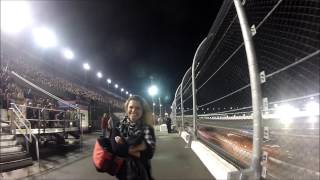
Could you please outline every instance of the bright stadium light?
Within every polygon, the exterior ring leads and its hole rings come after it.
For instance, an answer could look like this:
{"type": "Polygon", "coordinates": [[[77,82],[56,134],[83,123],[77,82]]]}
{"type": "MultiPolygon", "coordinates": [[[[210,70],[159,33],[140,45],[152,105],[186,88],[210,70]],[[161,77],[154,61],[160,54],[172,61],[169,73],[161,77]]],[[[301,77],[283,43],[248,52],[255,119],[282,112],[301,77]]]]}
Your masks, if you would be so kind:
{"type": "Polygon", "coordinates": [[[118,84],[115,84],[115,88],[117,89],[118,88],[118,84]]]}
{"type": "Polygon", "coordinates": [[[108,78],[107,81],[108,84],[112,84],[110,83],[112,82],[110,78],[108,78]]]}
{"type": "Polygon", "coordinates": [[[307,112],[309,116],[319,115],[319,104],[315,102],[311,101],[312,102],[307,103],[305,107],[305,109],[307,112]]]}
{"type": "Polygon", "coordinates": [[[319,121],[319,118],[316,118],[316,116],[312,116],[308,118],[308,122],[312,124],[313,124],[319,121]]]}
{"type": "Polygon", "coordinates": [[[90,70],[90,65],[88,63],[84,63],[83,66],[84,69],[86,70],[90,70]]]}
{"type": "Polygon", "coordinates": [[[62,49],[62,55],[68,60],[72,60],[74,58],[74,54],[69,48],[66,48],[62,49]]]}
{"type": "Polygon", "coordinates": [[[33,29],[32,33],[35,41],[38,46],[45,48],[55,47],[57,44],[57,39],[55,33],[49,29],[45,27],[39,27],[41,28],[37,28],[33,29]]]}
{"type": "Polygon", "coordinates": [[[133,94],[128,95],[131,97],[132,95],[133,94]]]}
{"type": "Polygon", "coordinates": [[[97,76],[98,78],[102,78],[102,76],[103,76],[101,72],[97,72],[97,76]]]}
{"type": "Polygon", "coordinates": [[[158,92],[158,90],[157,86],[153,85],[149,87],[148,92],[151,97],[155,96],[158,92]]]}
{"type": "Polygon", "coordinates": [[[123,90],[125,89],[121,88],[121,92],[125,91],[123,90]]]}
{"type": "MultiPolygon", "coordinates": [[[[308,121],[311,125],[312,126],[311,128],[313,129],[317,127],[317,125],[315,124],[319,123],[319,103],[312,101],[308,103],[307,103],[305,107],[305,110],[307,114],[309,117],[308,116],[308,121]]],[[[311,100],[313,100],[312,98],[311,100]]]]}
{"type": "Polygon", "coordinates": [[[21,32],[23,29],[32,24],[32,19],[30,11],[30,7],[27,1],[16,0],[14,1],[5,1],[1,0],[0,4],[1,10],[1,30],[4,32],[11,33],[15,34],[21,32]]]}
{"type": "Polygon", "coordinates": [[[128,95],[128,91],[126,91],[127,96],[128,95]]]}
{"type": "Polygon", "coordinates": [[[277,105],[276,112],[276,113],[279,117],[281,122],[286,126],[290,125],[293,121],[293,118],[296,117],[299,111],[298,109],[293,107],[293,106],[286,104],[278,106],[277,105]]]}

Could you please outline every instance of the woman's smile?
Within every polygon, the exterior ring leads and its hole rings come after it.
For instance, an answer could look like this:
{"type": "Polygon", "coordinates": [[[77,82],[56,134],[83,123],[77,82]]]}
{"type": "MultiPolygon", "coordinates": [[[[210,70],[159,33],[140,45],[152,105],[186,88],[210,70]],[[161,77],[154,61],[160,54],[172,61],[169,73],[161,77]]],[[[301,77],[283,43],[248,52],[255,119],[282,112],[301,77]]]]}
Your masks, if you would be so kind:
{"type": "Polygon", "coordinates": [[[141,106],[140,102],[133,100],[131,100],[128,105],[128,116],[130,120],[134,122],[138,120],[142,117],[143,112],[142,105],[141,106]]]}

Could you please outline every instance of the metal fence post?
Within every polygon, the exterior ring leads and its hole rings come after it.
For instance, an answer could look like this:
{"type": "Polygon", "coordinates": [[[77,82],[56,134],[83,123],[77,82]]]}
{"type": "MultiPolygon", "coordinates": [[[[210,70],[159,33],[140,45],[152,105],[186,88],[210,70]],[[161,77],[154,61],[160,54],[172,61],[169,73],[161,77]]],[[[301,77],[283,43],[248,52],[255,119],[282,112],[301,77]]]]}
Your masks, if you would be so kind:
{"type": "Polygon", "coordinates": [[[183,96],[182,98],[183,94],[183,80],[182,80],[180,88],[180,98],[181,104],[180,103],[181,112],[181,119],[182,129],[184,129],[184,112],[183,108],[184,110],[183,101],[183,96]]]}
{"type": "Polygon", "coordinates": [[[82,115],[80,109],[78,109],[77,116],[79,121],[80,129],[79,128],[80,132],[80,146],[82,152],[83,150],[83,134],[82,119],[82,115]]]}
{"type": "MultiPolygon", "coordinates": [[[[177,123],[177,115],[176,111],[177,107],[177,100],[176,99],[179,88],[180,86],[181,88],[181,83],[177,88],[175,93],[174,100],[174,105],[173,109],[175,113],[175,119],[177,123]]],[[[182,122],[182,126],[183,128],[183,124],[182,122]]]]}
{"type": "Polygon", "coordinates": [[[197,112],[197,108],[196,95],[195,78],[195,70],[196,60],[198,56],[199,51],[202,46],[207,39],[207,36],[200,44],[197,49],[194,56],[192,66],[192,88],[193,104],[193,131],[194,139],[196,139],[196,126],[197,112]]]}
{"type": "Polygon", "coordinates": [[[262,130],[261,129],[261,120],[262,122],[261,110],[260,108],[262,104],[261,99],[261,89],[259,75],[258,66],[256,58],[255,50],[250,29],[245,12],[240,0],[234,0],[234,4],[236,9],[239,20],[242,33],[246,52],[249,72],[250,77],[251,93],[252,98],[253,118],[253,152],[251,164],[251,168],[254,172],[254,179],[260,179],[261,175],[261,167],[260,163],[261,153],[262,135],[261,134],[262,130]]]}
{"type": "Polygon", "coordinates": [[[184,113],[183,98],[183,86],[184,80],[186,76],[189,72],[191,70],[191,66],[184,75],[181,83],[180,92],[181,106],[181,113],[182,123],[182,127],[184,127],[184,113]]]}

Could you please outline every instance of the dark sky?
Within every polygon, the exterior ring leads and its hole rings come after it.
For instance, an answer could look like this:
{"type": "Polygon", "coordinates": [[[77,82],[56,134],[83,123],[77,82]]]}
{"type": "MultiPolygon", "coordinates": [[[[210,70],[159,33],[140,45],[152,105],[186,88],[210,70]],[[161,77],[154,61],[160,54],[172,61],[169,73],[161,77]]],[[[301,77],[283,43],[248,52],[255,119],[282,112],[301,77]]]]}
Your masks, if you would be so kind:
{"type": "Polygon", "coordinates": [[[171,103],[175,90],[186,70],[191,66],[194,53],[198,45],[207,34],[221,5],[221,0],[200,1],[172,0],[161,0],[157,1],[151,0],[143,0],[89,1],[58,0],[56,1],[32,1],[33,15],[39,25],[42,24],[48,25],[55,30],[59,40],[59,44],[68,45],[75,53],[76,58],[74,62],[81,66],[82,62],[87,61],[91,64],[92,68],[91,72],[92,76],[99,70],[103,72],[104,78],[109,77],[123,87],[134,93],[146,96],[147,87],[150,85],[150,77],[152,76],[156,84],[161,87],[161,97],[170,96],[169,104],[171,103]]]}

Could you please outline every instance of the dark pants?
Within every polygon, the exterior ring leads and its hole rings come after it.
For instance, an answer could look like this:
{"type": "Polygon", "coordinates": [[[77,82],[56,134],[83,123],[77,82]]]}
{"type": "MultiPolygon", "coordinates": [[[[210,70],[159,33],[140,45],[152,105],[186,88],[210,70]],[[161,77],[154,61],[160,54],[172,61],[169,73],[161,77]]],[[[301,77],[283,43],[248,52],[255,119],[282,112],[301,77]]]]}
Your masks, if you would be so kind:
{"type": "Polygon", "coordinates": [[[167,127],[168,133],[171,133],[171,124],[167,124],[167,127]]]}

